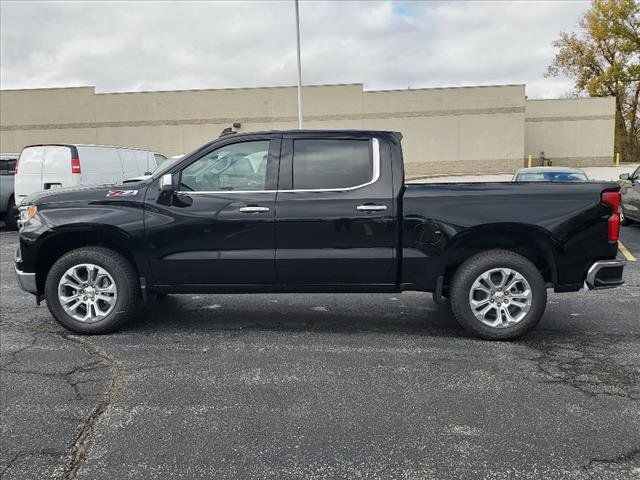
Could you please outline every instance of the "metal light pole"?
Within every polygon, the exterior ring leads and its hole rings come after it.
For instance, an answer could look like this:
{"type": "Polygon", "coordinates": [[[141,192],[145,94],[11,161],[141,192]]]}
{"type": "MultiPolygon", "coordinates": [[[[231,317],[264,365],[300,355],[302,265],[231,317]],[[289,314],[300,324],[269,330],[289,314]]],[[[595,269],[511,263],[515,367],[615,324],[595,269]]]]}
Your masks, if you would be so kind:
{"type": "Polygon", "coordinates": [[[301,61],[300,38],[300,33],[299,10],[299,4],[298,0],[295,0],[296,31],[297,43],[297,63],[298,83],[297,88],[298,110],[298,128],[302,129],[303,122],[302,111],[302,91],[301,68],[301,61]]]}

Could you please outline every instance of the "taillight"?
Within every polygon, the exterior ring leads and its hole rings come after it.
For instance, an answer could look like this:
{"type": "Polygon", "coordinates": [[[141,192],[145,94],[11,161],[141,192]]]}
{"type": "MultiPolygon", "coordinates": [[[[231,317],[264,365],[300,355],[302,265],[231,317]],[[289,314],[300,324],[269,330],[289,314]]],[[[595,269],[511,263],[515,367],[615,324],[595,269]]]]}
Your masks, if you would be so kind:
{"type": "Polygon", "coordinates": [[[81,172],[80,162],[79,158],[72,158],[71,161],[71,170],[73,174],[80,174],[81,172]]]}
{"type": "Polygon", "coordinates": [[[618,191],[604,191],[601,196],[601,202],[611,207],[612,212],[608,220],[608,240],[611,242],[616,242],[619,240],[620,224],[621,198],[621,193],[618,191]]]}

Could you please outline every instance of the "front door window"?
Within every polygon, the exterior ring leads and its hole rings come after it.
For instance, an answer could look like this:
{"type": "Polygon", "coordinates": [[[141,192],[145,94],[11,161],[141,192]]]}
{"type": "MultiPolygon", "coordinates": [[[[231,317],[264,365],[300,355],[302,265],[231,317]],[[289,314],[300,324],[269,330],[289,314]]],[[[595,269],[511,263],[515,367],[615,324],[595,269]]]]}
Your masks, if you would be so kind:
{"type": "Polygon", "coordinates": [[[267,174],[267,165],[269,145],[269,141],[253,141],[228,145],[212,152],[194,162],[183,170],[180,183],[180,190],[189,191],[211,192],[218,191],[258,191],[265,190],[267,174]]]}

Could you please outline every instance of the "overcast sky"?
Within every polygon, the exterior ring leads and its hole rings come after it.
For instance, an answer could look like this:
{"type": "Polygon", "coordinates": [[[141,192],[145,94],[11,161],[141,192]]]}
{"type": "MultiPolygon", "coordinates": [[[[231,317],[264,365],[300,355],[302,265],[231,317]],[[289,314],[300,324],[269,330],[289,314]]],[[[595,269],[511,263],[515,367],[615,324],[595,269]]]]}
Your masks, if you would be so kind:
{"type": "MultiPolygon", "coordinates": [[[[294,1],[216,2],[55,2],[1,1],[0,34],[1,89],[95,85],[98,92],[294,85],[296,80],[294,1]]],[[[300,2],[303,75],[304,84],[364,83],[366,90],[489,84],[526,83],[529,98],[553,98],[571,90],[571,82],[565,79],[545,79],[542,74],[554,55],[551,44],[561,30],[573,30],[590,3],[573,0],[567,1],[483,2],[479,1],[419,2],[300,2]]]]}

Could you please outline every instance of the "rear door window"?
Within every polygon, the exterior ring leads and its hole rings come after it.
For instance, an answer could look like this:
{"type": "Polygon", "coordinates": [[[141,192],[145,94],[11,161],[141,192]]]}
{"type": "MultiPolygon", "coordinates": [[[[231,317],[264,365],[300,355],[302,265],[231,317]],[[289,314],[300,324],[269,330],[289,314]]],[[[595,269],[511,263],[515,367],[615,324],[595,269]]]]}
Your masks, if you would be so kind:
{"type": "Polygon", "coordinates": [[[146,174],[146,172],[150,172],[150,164],[149,166],[151,156],[149,152],[135,150],[137,151],[133,151],[137,162],[138,175],[146,174]]]}
{"type": "MultiPolygon", "coordinates": [[[[138,160],[134,151],[126,149],[120,149],[116,151],[120,157],[121,161],[121,165],[124,179],[135,177],[140,175],[138,164],[138,160]]],[[[143,169],[142,173],[145,171],[143,169]]]]}
{"type": "Polygon", "coordinates": [[[118,153],[118,149],[109,147],[91,146],[77,146],[83,177],[87,174],[94,176],[97,175],[108,174],[116,178],[122,174],[122,167],[118,153]]]}
{"type": "Polygon", "coordinates": [[[44,173],[67,174],[71,174],[71,149],[66,146],[45,146],[44,173]]]}
{"type": "Polygon", "coordinates": [[[23,150],[20,156],[19,163],[19,169],[18,167],[19,174],[40,174],[42,171],[43,163],[44,147],[40,146],[35,146],[33,147],[28,147],[23,150]]]}
{"type": "Polygon", "coordinates": [[[532,173],[522,173],[517,176],[517,181],[530,182],[584,182],[588,180],[586,176],[578,172],[534,172],[532,173]]]}
{"type": "Polygon", "coordinates": [[[544,174],[540,173],[522,173],[524,174],[519,174],[517,177],[517,181],[528,182],[541,182],[546,180],[544,174]]]}
{"type": "Polygon", "coordinates": [[[3,175],[12,176],[15,174],[15,170],[16,160],[14,159],[3,159],[1,160],[0,161],[0,175],[3,175]]]}
{"type": "Polygon", "coordinates": [[[362,185],[371,181],[373,177],[373,164],[369,140],[311,139],[293,140],[293,189],[336,189],[353,187],[362,185]]]}

